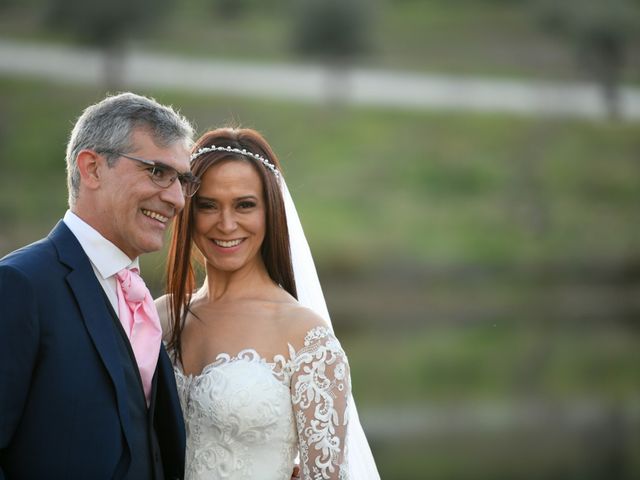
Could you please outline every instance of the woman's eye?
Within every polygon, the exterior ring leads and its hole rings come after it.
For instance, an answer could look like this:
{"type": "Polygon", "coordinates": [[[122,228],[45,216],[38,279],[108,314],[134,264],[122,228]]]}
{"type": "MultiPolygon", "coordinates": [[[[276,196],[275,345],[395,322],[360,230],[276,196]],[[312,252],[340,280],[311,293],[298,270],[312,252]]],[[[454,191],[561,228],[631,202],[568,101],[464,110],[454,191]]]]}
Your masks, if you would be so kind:
{"type": "Polygon", "coordinates": [[[211,209],[215,208],[215,204],[212,202],[204,201],[200,201],[196,203],[196,207],[201,210],[210,209],[211,209]]]}
{"type": "Polygon", "coordinates": [[[238,204],[238,207],[242,209],[248,209],[252,208],[256,206],[255,202],[249,201],[243,201],[238,204]]]}

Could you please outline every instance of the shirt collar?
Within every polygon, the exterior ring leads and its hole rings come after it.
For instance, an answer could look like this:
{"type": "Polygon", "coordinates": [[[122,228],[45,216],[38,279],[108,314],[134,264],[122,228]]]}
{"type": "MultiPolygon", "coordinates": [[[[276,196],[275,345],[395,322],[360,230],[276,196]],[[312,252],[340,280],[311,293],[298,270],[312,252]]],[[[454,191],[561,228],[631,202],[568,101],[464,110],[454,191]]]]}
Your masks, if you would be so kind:
{"type": "Polygon", "coordinates": [[[104,279],[111,277],[124,268],[137,268],[139,271],[139,258],[136,258],[132,261],[128,256],[91,226],[68,209],[63,219],[64,222],[78,240],[81,246],[95,268],[104,279]]]}

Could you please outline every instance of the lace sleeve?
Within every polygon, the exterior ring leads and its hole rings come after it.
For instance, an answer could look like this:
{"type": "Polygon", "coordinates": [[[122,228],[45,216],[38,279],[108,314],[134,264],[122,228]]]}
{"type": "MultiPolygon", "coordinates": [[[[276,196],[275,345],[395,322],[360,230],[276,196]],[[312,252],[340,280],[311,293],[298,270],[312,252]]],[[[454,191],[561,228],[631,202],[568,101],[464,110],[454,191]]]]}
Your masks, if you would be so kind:
{"type": "Polygon", "coordinates": [[[348,360],[338,341],[327,327],[316,327],[307,333],[302,350],[296,352],[289,345],[293,368],[291,383],[292,402],[298,433],[302,475],[302,480],[347,480],[347,456],[345,451],[347,427],[347,402],[350,395],[350,382],[348,360]]]}

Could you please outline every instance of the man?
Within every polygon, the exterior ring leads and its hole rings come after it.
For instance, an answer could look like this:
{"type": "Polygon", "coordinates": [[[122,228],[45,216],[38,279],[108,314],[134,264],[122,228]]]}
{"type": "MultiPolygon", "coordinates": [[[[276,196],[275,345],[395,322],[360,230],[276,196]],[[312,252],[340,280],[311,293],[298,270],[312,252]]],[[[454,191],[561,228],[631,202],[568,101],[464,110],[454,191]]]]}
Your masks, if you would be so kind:
{"type": "Polygon", "coordinates": [[[67,147],[69,210],[46,238],[14,252],[0,261],[0,479],[182,479],[184,468],[184,426],[170,360],[161,345],[161,332],[150,294],[137,275],[138,255],[161,249],[168,223],[185,204],[184,195],[193,195],[199,182],[189,173],[189,153],[193,132],[189,122],[170,108],[144,97],[128,93],[110,97],[86,109],[75,125],[67,147]]]}

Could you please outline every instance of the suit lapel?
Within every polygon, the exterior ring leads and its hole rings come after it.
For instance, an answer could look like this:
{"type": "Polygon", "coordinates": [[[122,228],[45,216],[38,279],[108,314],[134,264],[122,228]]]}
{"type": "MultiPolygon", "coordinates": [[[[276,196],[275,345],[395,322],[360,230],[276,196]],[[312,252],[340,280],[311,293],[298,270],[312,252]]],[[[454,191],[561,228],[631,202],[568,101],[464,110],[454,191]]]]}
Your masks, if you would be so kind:
{"type": "Polygon", "coordinates": [[[61,220],[49,235],[50,240],[54,243],[58,251],[60,261],[68,266],[71,270],[66,279],[80,309],[85,326],[100,357],[115,387],[117,404],[120,415],[124,435],[129,445],[130,414],[127,405],[124,373],[120,364],[111,316],[107,306],[101,286],[97,280],[88,258],[76,238],[61,220]]]}

